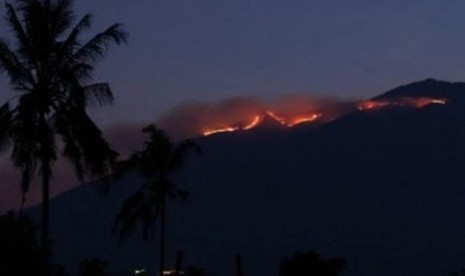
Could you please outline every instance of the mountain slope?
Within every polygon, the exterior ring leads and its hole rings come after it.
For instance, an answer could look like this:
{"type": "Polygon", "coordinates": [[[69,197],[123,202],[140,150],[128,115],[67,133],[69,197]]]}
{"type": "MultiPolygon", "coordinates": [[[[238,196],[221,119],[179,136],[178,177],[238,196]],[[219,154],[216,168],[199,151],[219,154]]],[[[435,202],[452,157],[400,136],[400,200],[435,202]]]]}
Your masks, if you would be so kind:
{"type": "MultiPolygon", "coordinates": [[[[349,267],[342,275],[381,275],[441,275],[450,270],[456,271],[465,265],[463,234],[465,230],[465,120],[465,84],[427,80],[393,90],[379,97],[447,97],[451,101],[446,105],[432,105],[419,109],[396,107],[366,111],[355,111],[331,123],[318,127],[302,127],[272,132],[254,132],[225,134],[197,139],[203,150],[202,155],[192,157],[185,169],[176,179],[181,187],[192,194],[183,204],[170,204],[168,218],[168,255],[173,265],[176,250],[184,250],[186,264],[194,263],[208,268],[213,275],[234,275],[233,256],[238,253],[243,254],[245,275],[277,275],[279,260],[299,250],[313,249],[325,256],[340,255],[346,258],[349,267]]],[[[68,192],[52,201],[52,234],[55,239],[55,259],[71,266],[80,259],[93,255],[111,259],[115,270],[133,269],[143,267],[150,268],[156,259],[156,241],[144,244],[138,234],[118,249],[115,237],[110,235],[115,215],[123,200],[141,182],[137,176],[129,175],[113,185],[107,198],[97,193],[98,185],[92,184],[68,192]]]]}

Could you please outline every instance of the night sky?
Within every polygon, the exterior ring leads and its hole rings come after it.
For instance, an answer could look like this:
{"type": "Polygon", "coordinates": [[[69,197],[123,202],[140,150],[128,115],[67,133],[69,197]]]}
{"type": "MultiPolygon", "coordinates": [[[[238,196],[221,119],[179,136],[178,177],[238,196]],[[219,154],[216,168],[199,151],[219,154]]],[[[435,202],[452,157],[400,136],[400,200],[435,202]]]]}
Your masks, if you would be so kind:
{"type": "MultiPolygon", "coordinates": [[[[116,100],[114,106],[96,112],[99,122],[105,125],[127,122],[150,122],[174,106],[185,101],[213,101],[232,96],[256,96],[265,100],[290,92],[331,95],[344,98],[370,97],[398,85],[430,77],[453,81],[464,80],[465,70],[461,57],[465,48],[465,2],[459,0],[383,1],[320,1],[268,0],[264,1],[222,0],[177,0],[173,1],[143,0],[134,1],[124,0],[78,0],[76,4],[77,13],[91,11],[95,16],[94,31],[100,30],[115,22],[122,22],[131,36],[129,44],[112,50],[105,61],[98,66],[95,80],[111,82],[116,100]]],[[[0,90],[8,90],[5,78],[0,78],[0,90]]],[[[6,26],[1,25],[2,34],[6,26]]]]}
{"type": "MultiPolygon", "coordinates": [[[[93,112],[98,123],[104,127],[123,124],[145,124],[151,122],[178,104],[188,101],[210,102],[237,96],[252,96],[264,100],[269,100],[288,93],[307,93],[311,95],[329,95],[345,99],[365,98],[374,96],[399,85],[431,77],[451,81],[465,80],[465,63],[462,57],[465,47],[465,2],[460,0],[362,1],[333,0],[329,1],[291,0],[209,0],[98,0],[78,0],[76,4],[77,15],[90,10],[95,16],[94,32],[117,22],[123,23],[130,35],[129,44],[113,48],[107,58],[97,68],[95,80],[110,82],[115,96],[115,104],[93,112]]],[[[3,76],[0,80],[0,101],[6,100],[12,92],[3,76]]],[[[0,32],[3,36],[7,28],[3,20],[0,24],[0,32]]],[[[1,5],[0,12],[5,13],[1,5]]]]}

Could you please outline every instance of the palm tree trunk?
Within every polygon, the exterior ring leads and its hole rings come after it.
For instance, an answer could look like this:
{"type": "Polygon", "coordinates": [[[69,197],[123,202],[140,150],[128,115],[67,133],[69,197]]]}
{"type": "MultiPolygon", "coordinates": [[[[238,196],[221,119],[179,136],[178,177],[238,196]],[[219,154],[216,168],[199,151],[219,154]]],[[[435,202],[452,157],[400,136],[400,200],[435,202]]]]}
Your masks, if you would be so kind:
{"type": "Polygon", "coordinates": [[[161,198],[160,222],[160,245],[159,252],[160,260],[159,275],[161,276],[163,275],[165,258],[165,224],[166,200],[166,196],[164,193],[161,198]]]}
{"type": "Polygon", "coordinates": [[[50,266],[49,261],[50,250],[49,249],[49,199],[50,195],[49,194],[50,174],[47,172],[43,172],[42,177],[42,212],[41,217],[42,215],[41,222],[41,247],[45,264],[45,275],[48,275],[50,266]]]}

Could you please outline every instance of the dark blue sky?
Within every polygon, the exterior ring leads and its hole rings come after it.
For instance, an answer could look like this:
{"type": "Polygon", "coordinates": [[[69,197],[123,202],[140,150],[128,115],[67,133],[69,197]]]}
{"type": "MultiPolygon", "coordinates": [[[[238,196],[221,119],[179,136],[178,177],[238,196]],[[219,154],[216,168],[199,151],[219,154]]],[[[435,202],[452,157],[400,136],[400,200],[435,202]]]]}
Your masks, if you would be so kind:
{"type": "MultiPolygon", "coordinates": [[[[163,0],[78,0],[75,5],[78,12],[91,11],[95,14],[95,31],[115,22],[124,23],[131,36],[129,45],[116,48],[98,68],[95,80],[111,82],[116,98],[115,106],[96,112],[97,120],[105,125],[123,122],[149,122],[179,103],[190,100],[213,101],[232,96],[256,96],[266,100],[290,92],[330,95],[345,98],[370,97],[398,85],[430,77],[455,81],[465,80],[465,2],[460,0],[416,0],[402,1],[323,0],[319,1],[305,0],[163,0]]],[[[5,78],[0,78],[0,90],[8,89],[5,78]]],[[[0,30],[5,31],[3,21],[0,30]]]]}

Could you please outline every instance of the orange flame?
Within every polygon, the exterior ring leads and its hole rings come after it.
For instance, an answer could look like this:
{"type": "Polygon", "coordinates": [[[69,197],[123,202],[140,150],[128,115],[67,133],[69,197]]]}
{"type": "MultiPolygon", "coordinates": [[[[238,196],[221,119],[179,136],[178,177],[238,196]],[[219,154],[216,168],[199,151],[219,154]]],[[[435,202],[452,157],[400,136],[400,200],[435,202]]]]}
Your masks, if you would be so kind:
{"type": "Polygon", "coordinates": [[[320,113],[318,114],[313,114],[309,116],[305,117],[298,117],[292,120],[292,121],[286,124],[290,127],[303,123],[308,122],[312,122],[316,120],[322,116],[322,114],[320,113]]]}
{"type": "MultiPolygon", "coordinates": [[[[330,122],[331,112],[321,113],[310,113],[288,116],[278,115],[274,112],[269,110],[263,115],[255,115],[247,124],[243,123],[238,123],[228,126],[224,124],[222,128],[213,129],[211,128],[203,131],[203,135],[207,136],[219,133],[233,132],[240,130],[249,130],[254,128],[261,124],[264,120],[265,116],[268,116],[280,124],[286,127],[293,127],[299,124],[313,122],[325,116],[323,120],[326,122],[330,122]]],[[[362,101],[356,104],[356,108],[361,111],[375,110],[378,109],[391,106],[417,108],[422,108],[431,105],[445,105],[448,100],[441,98],[429,98],[425,97],[413,98],[405,97],[391,100],[387,100],[383,99],[379,100],[370,100],[362,101]]]]}
{"type": "Polygon", "coordinates": [[[434,104],[439,105],[445,105],[447,102],[447,100],[445,99],[424,98],[420,98],[416,99],[410,99],[415,101],[412,101],[412,105],[418,108],[422,108],[428,105],[434,104]]]}
{"type": "Polygon", "coordinates": [[[384,101],[380,101],[366,100],[368,101],[364,101],[358,104],[357,109],[360,110],[367,110],[376,109],[387,106],[389,103],[384,101]]]}
{"type": "Polygon", "coordinates": [[[203,135],[206,136],[218,133],[231,132],[233,132],[239,129],[240,128],[234,127],[227,127],[223,128],[211,130],[204,131],[203,135]]]}
{"type": "MultiPolygon", "coordinates": [[[[274,120],[282,125],[289,127],[292,127],[299,124],[308,122],[312,122],[316,120],[322,116],[321,113],[295,117],[287,120],[283,117],[277,115],[271,111],[264,112],[274,120]]],[[[249,124],[242,127],[227,127],[216,129],[208,130],[203,132],[203,136],[208,136],[214,134],[228,132],[233,132],[239,130],[249,130],[259,125],[264,119],[264,116],[256,115],[249,124]]]]}
{"type": "Polygon", "coordinates": [[[284,118],[278,116],[274,113],[270,111],[266,111],[267,116],[268,115],[281,124],[286,125],[286,122],[284,118]]]}
{"type": "Polygon", "coordinates": [[[262,121],[262,117],[257,115],[256,117],[255,115],[255,117],[251,123],[242,128],[243,130],[247,130],[251,129],[255,127],[262,121]]]}
{"type": "Polygon", "coordinates": [[[389,101],[390,100],[369,100],[360,102],[357,106],[357,109],[362,111],[365,110],[371,110],[389,106],[411,107],[418,108],[422,108],[433,104],[440,105],[444,105],[447,103],[447,99],[437,98],[428,98],[424,97],[416,98],[409,98],[401,98],[389,101]]]}
{"type": "Polygon", "coordinates": [[[267,114],[281,124],[290,127],[295,126],[295,125],[307,122],[312,122],[321,117],[323,115],[320,113],[317,114],[303,115],[286,120],[284,117],[281,117],[270,111],[267,111],[266,114],[267,114]]]}

